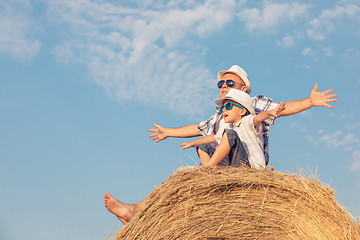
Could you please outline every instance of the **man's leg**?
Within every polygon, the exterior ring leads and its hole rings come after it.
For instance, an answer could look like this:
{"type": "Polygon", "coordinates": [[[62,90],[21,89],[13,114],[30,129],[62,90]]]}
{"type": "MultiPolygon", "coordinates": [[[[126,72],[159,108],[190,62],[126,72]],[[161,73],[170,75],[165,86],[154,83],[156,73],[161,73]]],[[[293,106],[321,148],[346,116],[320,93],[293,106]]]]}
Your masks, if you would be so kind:
{"type": "Polygon", "coordinates": [[[104,197],[104,204],[108,211],[112,213],[124,224],[126,224],[131,221],[132,217],[140,210],[141,210],[145,203],[146,199],[138,203],[132,204],[127,204],[120,201],[116,199],[108,193],[106,193],[104,197]]]}

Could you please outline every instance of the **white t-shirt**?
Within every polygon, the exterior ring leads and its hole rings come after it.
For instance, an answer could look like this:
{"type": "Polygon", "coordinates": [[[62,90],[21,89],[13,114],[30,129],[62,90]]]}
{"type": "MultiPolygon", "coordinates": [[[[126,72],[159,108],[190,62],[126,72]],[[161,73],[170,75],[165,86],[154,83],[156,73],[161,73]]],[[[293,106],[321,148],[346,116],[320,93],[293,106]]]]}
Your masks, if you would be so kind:
{"type": "Polygon", "coordinates": [[[219,130],[215,136],[216,141],[219,143],[221,142],[225,128],[232,129],[236,131],[241,141],[248,156],[251,167],[257,169],[265,169],[265,158],[263,150],[262,124],[254,126],[253,120],[256,115],[249,115],[244,117],[237,123],[234,126],[226,127],[225,122],[222,124],[220,124],[219,130]]]}

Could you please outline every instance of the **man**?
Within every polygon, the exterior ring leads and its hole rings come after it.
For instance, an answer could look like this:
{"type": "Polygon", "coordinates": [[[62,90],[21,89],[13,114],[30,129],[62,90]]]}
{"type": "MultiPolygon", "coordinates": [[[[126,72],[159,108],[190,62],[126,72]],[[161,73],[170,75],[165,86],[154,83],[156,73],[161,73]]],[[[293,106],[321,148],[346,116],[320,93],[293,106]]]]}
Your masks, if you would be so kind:
{"type": "MultiPolygon", "coordinates": [[[[199,136],[205,136],[215,134],[219,131],[223,131],[226,125],[218,108],[217,107],[215,114],[211,116],[208,120],[202,122],[197,125],[195,124],[177,128],[165,128],[155,122],[154,123],[155,129],[149,129],[148,131],[153,133],[149,137],[156,142],[162,141],[168,137],[187,138],[199,136]]],[[[335,94],[327,95],[334,90],[332,89],[322,92],[317,92],[318,84],[316,84],[311,92],[310,97],[302,100],[290,101],[285,104],[285,110],[281,112],[280,116],[289,116],[303,111],[315,106],[323,106],[333,108],[328,102],[335,102],[337,95],[335,94]]],[[[241,67],[234,65],[229,70],[221,71],[217,74],[220,98],[224,98],[231,88],[237,89],[249,93],[251,92],[251,85],[247,74],[241,67]]],[[[105,207],[119,219],[123,224],[127,224],[138,211],[142,209],[146,202],[146,199],[138,203],[132,204],[127,204],[119,201],[108,193],[106,193],[104,199],[105,207]]],[[[263,111],[271,110],[277,106],[278,104],[271,99],[263,96],[253,97],[253,105],[257,114],[263,111]]],[[[263,123],[264,148],[264,152],[266,164],[268,163],[268,139],[269,125],[274,123],[275,118],[272,118],[263,123]]]]}

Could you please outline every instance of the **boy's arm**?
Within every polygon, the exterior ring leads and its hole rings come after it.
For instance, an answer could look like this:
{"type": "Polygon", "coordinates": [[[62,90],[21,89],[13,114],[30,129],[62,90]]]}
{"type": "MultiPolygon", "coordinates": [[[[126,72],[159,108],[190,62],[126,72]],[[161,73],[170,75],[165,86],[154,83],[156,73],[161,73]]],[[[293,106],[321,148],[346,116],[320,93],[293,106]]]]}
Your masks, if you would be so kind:
{"type": "Polygon", "coordinates": [[[204,137],[191,142],[185,142],[179,145],[184,147],[180,150],[184,150],[188,148],[193,147],[200,145],[204,143],[211,143],[216,141],[215,136],[216,135],[208,135],[204,137]]]}
{"type": "Polygon", "coordinates": [[[256,126],[260,124],[267,119],[271,117],[276,117],[274,118],[281,117],[282,112],[285,111],[286,107],[285,103],[283,102],[282,102],[275,108],[267,111],[261,112],[255,116],[253,120],[254,126],[256,126]]]}
{"type": "Polygon", "coordinates": [[[201,136],[201,134],[196,124],[194,124],[178,128],[166,128],[159,125],[155,122],[154,123],[154,127],[155,125],[156,129],[148,129],[149,132],[154,132],[149,137],[156,142],[158,142],[167,138],[168,137],[187,138],[192,137],[201,136]]]}
{"type": "Polygon", "coordinates": [[[337,94],[328,94],[334,90],[330,89],[323,92],[317,92],[318,86],[317,82],[311,92],[310,97],[302,100],[290,101],[285,104],[286,108],[285,110],[281,112],[280,116],[287,116],[302,112],[314,106],[324,106],[330,108],[334,108],[333,106],[328,104],[328,102],[333,102],[337,101],[336,96],[337,98],[337,94]]]}

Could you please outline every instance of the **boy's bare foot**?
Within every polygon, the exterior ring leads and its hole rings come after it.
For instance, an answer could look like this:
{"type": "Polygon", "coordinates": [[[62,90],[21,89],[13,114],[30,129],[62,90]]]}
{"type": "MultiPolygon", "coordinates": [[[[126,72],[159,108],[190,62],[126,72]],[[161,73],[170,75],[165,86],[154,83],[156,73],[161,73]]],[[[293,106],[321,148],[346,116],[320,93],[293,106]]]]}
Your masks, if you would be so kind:
{"type": "Polygon", "coordinates": [[[108,193],[106,193],[104,197],[104,204],[108,211],[114,214],[123,224],[127,224],[138,210],[138,204],[127,204],[119,201],[112,196],[108,193]]]}

